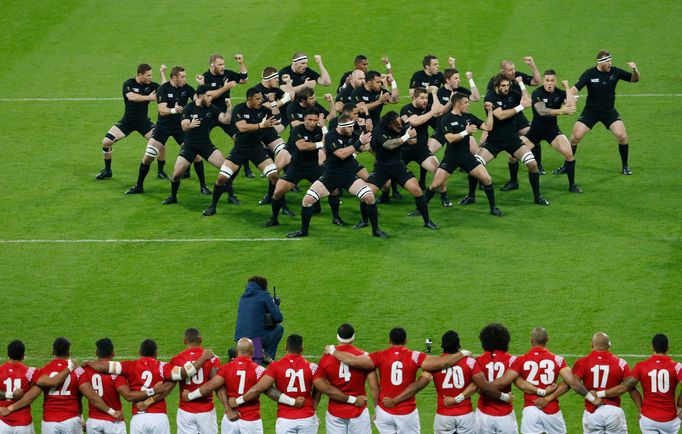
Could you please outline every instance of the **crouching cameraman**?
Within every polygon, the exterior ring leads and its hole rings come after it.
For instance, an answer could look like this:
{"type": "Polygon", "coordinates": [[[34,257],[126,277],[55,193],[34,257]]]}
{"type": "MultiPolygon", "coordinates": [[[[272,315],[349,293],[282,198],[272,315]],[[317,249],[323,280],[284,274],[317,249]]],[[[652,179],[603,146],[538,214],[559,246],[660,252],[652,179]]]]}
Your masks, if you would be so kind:
{"type": "Polygon", "coordinates": [[[235,342],[243,337],[252,338],[260,338],[264,354],[264,362],[268,363],[276,358],[276,353],[278,345],[283,336],[284,330],[282,326],[283,316],[279,309],[280,299],[276,295],[272,297],[268,291],[268,281],[262,276],[253,276],[248,279],[245,290],[240,299],[236,321],[235,342]]]}

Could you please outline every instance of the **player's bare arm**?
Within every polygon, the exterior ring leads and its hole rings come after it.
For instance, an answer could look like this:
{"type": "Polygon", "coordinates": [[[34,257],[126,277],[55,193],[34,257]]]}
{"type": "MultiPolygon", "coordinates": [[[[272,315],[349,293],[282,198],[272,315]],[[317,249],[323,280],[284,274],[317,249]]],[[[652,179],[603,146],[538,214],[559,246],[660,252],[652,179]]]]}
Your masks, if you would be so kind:
{"type": "Polygon", "coordinates": [[[540,72],[535,63],[533,57],[527,56],[523,59],[526,64],[530,65],[532,78],[530,85],[536,86],[542,83],[542,78],[540,72]]]}
{"type": "Polygon", "coordinates": [[[426,371],[437,371],[443,369],[448,368],[454,365],[462,359],[462,358],[471,356],[471,352],[466,350],[462,350],[456,353],[439,356],[427,356],[423,362],[421,368],[426,371]]]}
{"type": "Polygon", "coordinates": [[[59,372],[56,376],[52,377],[48,375],[43,375],[34,382],[35,385],[46,388],[51,387],[55,387],[63,384],[66,379],[74,369],[78,366],[78,362],[74,359],[69,359],[68,363],[68,367],[59,372]]]}
{"type": "Polygon", "coordinates": [[[103,412],[108,414],[118,420],[121,420],[123,416],[121,411],[114,410],[106,404],[93,388],[91,384],[86,382],[78,386],[80,392],[84,395],[93,406],[103,412]]]}
{"type": "Polygon", "coordinates": [[[381,145],[385,148],[391,150],[395,149],[401,146],[408,141],[415,138],[418,135],[415,129],[410,127],[403,136],[393,139],[388,140],[381,145]]]}
{"type": "MultiPolygon", "coordinates": [[[[240,69],[240,73],[243,75],[247,75],[248,71],[244,61],[244,58],[242,54],[235,54],[234,57],[235,61],[239,64],[240,69]]],[[[244,78],[241,78],[239,81],[240,84],[244,84],[244,83],[248,82],[248,77],[244,78]]]]}
{"type": "Polygon", "coordinates": [[[477,392],[478,390],[477,386],[472,382],[464,389],[460,395],[453,397],[444,397],[444,404],[447,406],[456,405],[468,398],[470,398],[473,394],[477,392]]]}
{"type": "Polygon", "coordinates": [[[628,62],[627,65],[631,68],[632,72],[632,76],[630,82],[634,83],[639,81],[640,79],[640,73],[635,62],[628,62]]]}
{"type": "Polygon", "coordinates": [[[6,416],[11,413],[26,407],[30,405],[42,392],[42,388],[33,384],[30,389],[23,395],[21,399],[5,408],[6,414],[1,415],[6,416]]]}
{"type": "MultiPolygon", "coordinates": [[[[325,347],[325,354],[329,354],[333,356],[350,367],[367,370],[371,370],[375,369],[374,363],[372,361],[367,355],[362,355],[358,356],[345,352],[336,350],[334,345],[329,345],[325,347]]],[[[337,150],[334,154],[340,158],[346,158],[348,156],[342,157],[336,152],[353,149],[353,147],[347,147],[337,150]]],[[[352,155],[352,151],[349,153],[352,155]]]]}
{"type": "Polygon", "coordinates": [[[400,403],[414,396],[422,390],[428,385],[432,378],[431,374],[427,372],[422,372],[420,376],[412,383],[407,386],[400,394],[394,397],[385,397],[382,401],[383,405],[387,408],[391,408],[400,403]]]}
{"type": "Polygon", "coordinates": [[[479,389],[480,391],[493,398],[509,403],[513,401],[513,393],[504,393],[499,390],[489,382],[488,382],[483,374],[479,372],[472,377],[473,381],[479,389]]]}
{"type": "Polygon", "coordinates": [[[317,83],[323,86],[328,86],[332,84],[330,76],[328,72],[324,66],[322,62],[322,55],[314,55],[314,59],[318,66],[320,70],[320,76],[317,80],[317,83]]]}

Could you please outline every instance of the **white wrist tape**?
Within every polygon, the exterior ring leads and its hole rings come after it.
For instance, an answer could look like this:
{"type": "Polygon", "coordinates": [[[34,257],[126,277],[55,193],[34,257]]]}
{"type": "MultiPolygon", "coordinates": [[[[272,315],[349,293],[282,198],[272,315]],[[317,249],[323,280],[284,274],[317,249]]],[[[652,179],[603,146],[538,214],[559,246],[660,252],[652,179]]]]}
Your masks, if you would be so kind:
{"type": "Polygon", "coordinates": [[[109,364],[108,369],[110,374],[120,375],[122,371],[122,366],[120,362],[110,361],[109,364]]]}
{"type": "Polygon", "coordinates": [[[541,397],[547,396],[546,395],[547,393],[545,389],[539,388],[538,388],[536,392],[537,395],[541,397]]]}
{"type": "Polygon", "coordinates": [[[193,363],[188,361],[184,364],[184,368],[187,373],[187,376],[190,377],[194,376],[197,372],[197,370],[193,363]]]}
{"type": "Polygon", "coordinates": [[[332,355],[333,355],[336,350],[335,345],[330,345],[329,348],[329,354],[332,355]]]}
{"type": "Polygon", "coordinates": [[[12,400],[13,398],[13,393],[12,391],[9,391],[5,392],[5,399],[8,400],[12,400]]]}
{"type": "Polygon", "coordinates": [[[604,390],[600,391],[597,391],[596,397],[597,396],[598,398],[602,398],[606,397],[606,391],[602,391],[604,390]]]}
{"type": "Polygon", "coordinates": [[[346,401],[349,404],[355,404],[357,400],[358,399],[354,396],[351,396],[349,395],[346,401]]]}
{"type": "Polygon", "coordinates": [[[236,402],[237,406],[243,405],[245,401],[243,397],[244,396],[240,396],[236,398],[236,402]]]}
{"type": "Polygon", "coordinates": [[[283,393],[279,396],[278,401],[279,403],[293,407],[295,404],[295,399],[283,393]]]}
{"type": "Polygon", "coordinates": [[[392,69],[391,64],[389,61],[387,64],[386,62],[386,66],[385,64],[387,70],[388,70],[392,69]]]}
{"type": "Polygon", "coordinates": [[[515,107],[516,114],[517,113],[519,113],[524,110],[524,108],[522,104],[519,104],[519,105],[515,107]]]}
{"type": "Polygon", "coordinates": [[[396,79],[392,80],[391,87],[393,89],[397,89],[398,87],[396,80],[394,80],[396,79]]]}
{"type": "Polygon", "coordinates": [[[460,350],[460,353],[465,357],[471,357],[472,354],[471,351],[465,350],[460,350]]]}
{"type": "Polygon", "coordinates": [[[461,132],[460,131],[459,136],[462,138],[464,138],[469,135],[469,132],[465,130],[461,132]]]}
{"type": "Polygon", "coordinates": [[[291,97],[289,93],[287,93],[289,92],[285,93],[281,100],[282,104],[284,104],[290,101],[291,101],[291,97]]]}
{"type": "Polygon", "coordinates": [[[315,142],[315,145],[316,149],[320,149],[324,147],[324,143],[322,142],[315,142]]]}
{"type": "Polygon", "coordinates": [[[189,392],[188,397],[187,397],[189,401],[202,397],[202,395],[200,391],[200,389],[196,389],[196,390],[189,392]]]}
{"type": "Polygon", "coordinates": [[[466,399],[464,395],[461,393],[455,397],[455,404],[459,404],[460,403],[466,399]]]}
{"type": "Polygon", "coordinates": [[[519,82],[519,86],[521,90],[522,91],[526,90],[526,87],[524,83],[523,82],[519,82]]]}
{"type": "Polygon", "coordinates": [[[476,85],[473,79],[469,79],[469,84],[471,88],[475,88],[476,86],[476,85]]]}
{"type": "Polygon", "coordinates": [[[67,366],[70,372],[74,372],[73,371],[76,367],[76,366],[72,360],[70,358],[68,361],[68,366],[67,366]]]}
{"type": "Polygon", "coordinates": [[[114,417],[116,412],[113,408],[109,408],[107,411],[107,412],[110,416],[114,417]]]}
{"type": "Polygon", "coordinates": [[[170,110],[171,114],[176,114],[177,112],[178,111],[174,108],[173,108],[171,109],[170,110]]]}
{"type": "Polygon", "coordinates": [[[590,402],[593,403],[594,403],[595,399],[596,399],[594,395],[593,395],[589,392],[585,395],[585,399],[590,402]]]}
{"type": "Polygon", "coordinates": [[[410,138],[410,137],[408,133],[406,133],[402,136],[401,137],[401,141],[402,139],[403,143],[407,142],[410,138]]]}
{"type": "Polygon", "coordinates": [[[324,135],[328,133],[328,131],[327,127],[323,127],[325,126],[321,127],[322,133],[324,135]]]}
{"type": "Polygon", "coordinates": [[[506,403],[510,401],[510,395],[507,393],[501,393],[499,400],[500,400],[506,403]]]}
{"type": "Polygon", "coordinates": [[[144,389],[144,390],[148,397],[151,397],[155,395],[155,392],[153,388],[146,388],[148,389],[144,389]]]}

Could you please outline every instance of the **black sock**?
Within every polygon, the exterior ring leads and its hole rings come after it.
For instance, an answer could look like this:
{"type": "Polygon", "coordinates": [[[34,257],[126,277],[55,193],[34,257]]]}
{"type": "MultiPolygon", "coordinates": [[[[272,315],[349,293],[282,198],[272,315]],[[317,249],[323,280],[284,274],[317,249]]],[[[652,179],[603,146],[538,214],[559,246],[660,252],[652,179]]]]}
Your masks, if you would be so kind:
{"type": "Polygon", "coordinates": [[[572,152],[574,156],[576,155],[578,146],[577,144],[575,145],[571,145],[572,152]]]}
{"type": "Polygon", "coordinates": [[[111,170],[111,159],[105,159],[104,162],[105,166],[105,170],[111,170]]]}
{"type": "Polygon", "coordinates": [[[203,161],[198,161],[200,162],[194,162],[194,164],[193,165],[199,181],[202,188],[206,186],[206,184],[204,172],[204,166],[203,161]]]}
{"type": "Polygon", "coordinates": [[[484,186],[484,191],[487,197],[490,206],[491,212],[496,206],[495,201],[493,184],[491,183],[490,185],[486,186],[484,186]]]}
{"type": "Polygon", "coordinates": [[[417,210],[419,211],[425,223],[429,222],[430,220],[428,208],[426,200],[426,199],[423,195],[414,198],[417,210]]]}
{"type": "Polygon", "coordinates": [[[244,168],[245,173],[247,173],[251,171],[248,160],[247,162],[245,162],[243,166],[244,168]]]}
{"type": "Polygon", "coordinates": [[[573,161],[565,161],[564,165],[566,169],[566,173],[568,178],[569,186],[570,186],[574,185],[575,181],[575,167],[576,163],[575,160],[571,160],[573,161]]]}
{"type": "Polygon", "coordinates": [[[424,168],[420,166],[419,185],[423,187],[421,188],[424,188],[426,180],[427,172],[428,171],[424,168]]]}
{"type": "Polygon", "coordinates": [[[430,189],[432,188],[427,188],[425,192],[425,196],[427,203],[435,196],[435,190],[430,189]]]}
{"type": "Polygon", "coordinates": [[[381,198],[382,200],[386,200],[390,199],[389,191],[387,190],[382,190],[381,198]]]}
{"type": "Polygon", "coordinates": [[[267,196],[270,198],[272,198],[273,194],[274,194],[275,186],[273,183],[268,180],[268,191],[267,196]]]}
{"type": "Polygon", "coordinates": [[[171,181],[171,195],[172,197],[176,197],[180,186],[180,180],[176,181],[171,181]]]}
{"type": "Polygon", "coordinates": [[[372,229],[373,233],[379,229],[378,224],[378,216],[376,203],[375,203],[371,205],[367,205],[367,213],[372,229]]]}
{"type": "Polygon", "coordinates": [[[441,193],[440,191],[440,196],[442,200],[444,200],[448,198],[448,196],[447,191],[442,191],[441,193]]]}
{"type": "Polygon", "coordinates": [[[164,169],[166,161],[164,160],[158,160],[157,158],[158,173],[160,173],[164,171],[164,169]]]}
{"type": "Polygon", "coordinates": [[[472,198],[476,197],[475,196],[475,193],[479,182],[477,178],[473,176],[469,175],[468,178],[468,196],[472,198]]]}
{"type": "Polygon", "coordinates": [[[283,204],[284,204],[284,197],[283,197],[279,199],[277,199],[273,198],[272,201],[271,205],[272,211],[272,219],[274,220],[278,220],[278,216],[283,204]]]}
{"type": "Polygon", "coordinates": [[[301,223],[302,221],[301,230],[302,232],[307,235],[308,234],[310,222],[312,218],[313,214],[313,207],[311,206],[308,207],[302,206],[301,213],[301,223]]]}
{"type": "Polygon", "coordinates": [[[537,143],[531,151],[535,158],[538,165],[541,165],[542,157],[542,149],[539,143],[538,145],[537,143]]]}
{"type": "Polygon", "coordinates": [[[622,164],[623,168],[624,167],[628,166],[628,157],[629,145],[627,144],[619,144],[619,151],[622,164]]]}
{"type": "Polygon", "coordinates": [[[146,165],[143,163],[141,163],[139,169],[137,182],[136,186],[142,187],[144,183],[144,181],[150,169],[150,165],[146,165]]]}
{"type": "Polygon", "coordinates": [[[541,195],[540,194],[540,189],[539,182],[540,176],[538,172],[532,173],[534,172],[529,172],[528,176],[529,182],[532,188],[533,193],[536,198],[541,195]]]}
{"type": "Polygon", "coordinates": [[[216,208],[220,198],[226,189],[227,184],[222,186],[221,186],[216,183],[213,190],[212,197],[211,207],[216,208]]]}
{"type": "Polygon", "coordinates": [[[330,207],[333,219],[340,219],[339,213],[340,207],[340,198],[337,196],[329,196],[328,198],[328,202],[330,207]]]}
{"type": "Polygon", "coordinates": [[[367,205],[363,202],[361,200],[360,204],[361,220],[361,221],[366,223],[368,220],[368,216],[367,205]]]}
{"type": "Polygon", "coordinates": [[[513,163],[509,163],[508,166],[510,177],[510,182],[513,182],[518,183],[518,178],[519,164],[518,160],[513,163]]]}
{"type": "Polygon", "coordinates": [[[394,195],[399,194],[399,190],[398,192],[399,187],[398,183],[397,183],[394,181],[393,180],[391,184],[392,190],[392,191],[394,195]]]}

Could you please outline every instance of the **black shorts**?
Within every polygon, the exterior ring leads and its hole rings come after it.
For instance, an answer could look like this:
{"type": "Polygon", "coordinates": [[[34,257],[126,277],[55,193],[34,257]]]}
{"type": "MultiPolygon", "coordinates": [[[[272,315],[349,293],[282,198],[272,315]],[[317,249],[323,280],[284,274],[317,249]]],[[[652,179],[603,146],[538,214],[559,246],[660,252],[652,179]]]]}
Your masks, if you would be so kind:
{"type": "Polygon", "coordinates": [[[197,155],[200,155],[203,159],[208,160],[209,158],[217,148],[210,142],[200,145],[184,145],[181,149],[179,155],[191,163],[194,162],[197,155]]]}
{"type": "Polygon", "coordinates": [[[222,129],[226,134],[232,138],[238,133],[238,129],[237,128],[234,124],[230,123],[231,124],[224,124],[219,122],[212,128],[218,127],[222,129]]]}
{"type": "Polygon", "coordinates": [[[412,172],[401,162],[396,163],[382,164],[375,164],[374,172],[370,174],[369,179],[366,181],[380,188],[390,179],[404,187],[408,180],[415,178],[412,172]]]}
{"type": "Polygon", "coordinates": [[[537,146],[539,145],[542,140],[545,140],[546,142],[551,144],[554,139],[560,135],[563,135],[562,131],[558,127],[549,129],[543,128],[544,129],[533,127],[531,126],[530,130],[526,133],[525,137],[532,143],[537,146]]]}
{"type": "Polygon", "coordinates": [[[356,173],[356,174],[360,171],[366,168],[355,159],[354,160],[354,173],[356,173]]]}
{"type": "Polygon", "coordinates": [[[459,167],[466,171],[468,173],[481,164],[470,152],[464,151],[450,151],[446,150],[439,168],[440,168],[451,174],[459,167]]]}
{"type": "Polygon", "coordinates": [[[445,146],[447,142],[444,136],[441,132],[436,130],[431,136],[430,138],[435,140],[441,144],[441,146],[445,146]]]}
{"type": "Polygon", "coordinates": [[[519,131],[524,129],[530,126],[530,123],[526,117],[523,112],[518,112],[514,117],[514,124],[516,131],[519,131]]]}
{"type": "Polygon", "coordinates": [[[507,140],[503,142],[493,141],[488,140],[483,143],[481,147],[489,151],[493,156],[497,156],[500,152],[505,151],[509,154],[512,155],[524,144],[518,136],[510,136],[507,140]]]}
{"type": "Polygon", "coordinates": [[[358,178],[356,174],[351,172],[331,173],[329,171],[325,171],[322,176],[318,179],[325,187],[330,193],[334,192],[336,189],[340,189],[345,188],[347,191],[358,178]]]}
{"type": "Polygon", "coordinates": [[[577,121],[582,123],[591,129],[597,122],[601,122],[607,130],[613,123],[617,121],[622,120],[617,110],[613,109],[609,111],[604,113],[596,112],[585,110],[581,113],[577,121]]]}
{"type": "Polygon", "coordinates": [[[273,128],[264,128],[266,129],[260,131],[260,141],[266,146],[268,146],[268,143],[271,143],[280,138],[278,133],[277,135],[277,130],[273,128]]]}
{"type": "Polygon", "coordinates": [[[155,127],[150,118],[143,119],[137,120],[127,118],[124,116],[115,126],[126,136],[130,135],[133,131],[137,131],[139,133],[144,136],[155,127]]]}
{"type": "Polygon", "coordinates": [[[263,148],[259,143],[249,147],[235,146],[230,152],[226,158],[235,164],[240,166],[249,161],[253,162],[257,166],[261,163],[269,158],[265,148],[263,148]]]}
{"type": "Polygon", "coordinates": [[[163,126],[157,125],[154,129],[152,136],[153,139],[165,145],[169,137],[173,137],[178,145],[182,145],[185,139],[185,135],[181,128],[164,128],[163,126]]]}
{"type": "Polygon", "coordinates": [[[402,145],[400,151],[401,158],[404,163],[407,164],[413,161],[421,165],[422,162],[431,156],[433,156],[426,145],[408,145],[402,145]]]}
{"type": "Polygon", "coordinates": [[[311,184],[321,177],[323,173],[323,169],[319,166],[306,166],[300,167],[295,164],[290,164],[287,169],[283,176],[279,177],[282,179],[293,184],[298,184],[302,179],[308,180],[311,184]]]}

